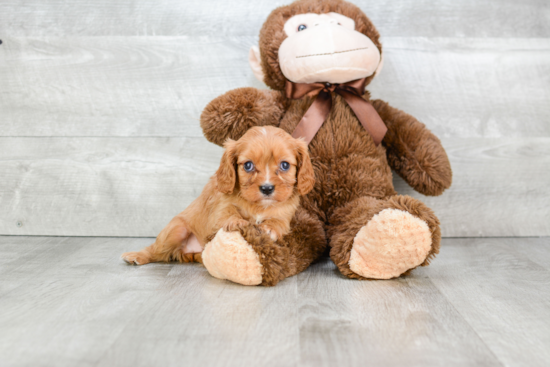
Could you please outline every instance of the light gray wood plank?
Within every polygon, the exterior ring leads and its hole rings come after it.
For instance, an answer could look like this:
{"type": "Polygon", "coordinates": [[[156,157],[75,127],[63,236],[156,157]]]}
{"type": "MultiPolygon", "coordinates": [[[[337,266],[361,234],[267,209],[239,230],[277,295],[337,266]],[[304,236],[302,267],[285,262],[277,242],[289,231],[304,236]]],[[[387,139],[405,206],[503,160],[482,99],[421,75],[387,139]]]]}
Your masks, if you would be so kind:
{"type": "Polygon", "coordinates": [[[383,281],[363,281],[351,280],[340,275],[336,266],[327,258],[298,276],[298,291],[300,295],[300,333],[301,359],[304,366],[442,366],[462,366],[469,365],[500,366],[498,360],[461,316],[437,289],[425,274],[415,275],[402,279],[383,281]]]}
{"type": "Polygon", "coordinates": [[[299,340],[296,278],[286,279],[273,288],[247,287],[212,278],[203,267],[182,265],[173,267],[165,282],[170,285],[169,292],[164,292],[149,300],[150,307],[126,327],[117,340],[102,357],[98,366],[150,366],[152,361],[163,360],[163,365],[178,366],[182,364],[190,366],[298,366],[300,345],[299,340]]]}
{"type": "Polygon", "coordinates": [[[530,249],[542,256],[550,256],[550,238],[444,239],[440,254],[429,267],[416,269],[410,277],[388,281],[356,281],[343,278],[327,258],[295,277],[290,278],[271,288],[241,286],[213,278],[199,264],[151,264],[141,267],[127,265],[118,258],[123,251],[136,250],[150,243],[151,238],[83,238],[0,236],[0,279],[18,284],[0,296],[0,361],[7,366],[129,366],[133,365],[284,366],[375,365],[379,366],[476,365],[536,366],[549,364],[550,356],[546,348],[549,340],[550,272],[524,255],[523,249],[530,249]],[[36,258],[28,257],[33,249],[37,254],[36,258]]]}
{"type": "Polygon", "coordinates": [[[393,38],[386,41],[384,68],[369,88],[374,98],[380,98],[416,117],[440,137],[550,137],[550,39],[493,39],[393,38]]]}
{"type": "Polygon", "coordinates": [[[200,113],[209,101],[228,90],[248,85],[247,80],[254,81],[246,61],[252,40],[200,37],[167,38],[88,37],[83,38],[29,39],[5,38],[0,52],[0,83],[3,87],[0,92],[0,131],[2,136],[173,136],[202,137],[199,121],[200,113]]]}
{"type": "Polygon", "coordinates": [[[550,272],[544,267],[524,256],[516,249],[525,248],[536,248],[548,257],[550,246],[537,239],[507,239],[494,238],[490,239],[447,239],[443,241],[441,254],[425,272],[436,286],[445,296],[457,311],[471,326],[503,364],[509,366],[547,366],[550,362],[550,282],[550,272]]]}
{"type": "Polygon", "coordinates": [[[550,270],[550,238],[546,237],[539,238],[530,238],[527,240],[521,246],[517,246],[515,239],[506,239],[499,243],[502,245],[507,246],[511,250],[519,253],[523,256],[527,258],[531,261],[549,270],[550,270]]]}
{"type": "MultiPolygon", "coordinates": [[[[173,264],[160,264],[146,268],[134,268],[123,265],[119,257],[121,252],[131,248],[138,248],[149,244],[151,239],[67,238],[49,238],[47,243],[36,246],[36,250],[46,249],[43,261],[36,260],[26,264],[25,272],[20,271],[10,272],[1,276],[8,282],[19,283],[17,287],[0,297],[0,329],[0,353],[2,365],[17,366],[39,365],[44,366],[93,366],[117,338],[128,323],[136,321],[150,296],[157,292],[169,292],[168,288],[162,287],[173,264]],[[25,276],[25,281],[21,283],[20,276],[25,276]]],[[[1,248],[11,237],[2,239],[1,248]]]]}
{"type": "Polygon", "coordinates": [[[424,202],[435,211],[441,222],[442,236],[448,237],[540,236],[550,235],[550,196],[549,192],[550,174],[547,168],[550,164],[550,140],[546,138],[487,138],[457,139],[441,139],[450,159],[453,172],[453,185],[439,197],[426,197],[416,192],[401,179],[394,174],[394,183],[398,193],[414,196],[424,202]]]}
{"type": "MultiPolygon", "coordinates": [[[[32,1],[13,0],[0,3],[0,34],[11,34],[19,36],[111,36],[124,35],[128,36],[145,35],[151,36],[192,34],[197,35],[257,35],[261,26],[270,12],[277,7],[292,2],[279,0],[233,1],[229,2],[218,0],[184,1],[170,0],[152,1],[148,0],[100,1],[88,2],[81,0],[68,3],[60,0],[32,1]]],[[[550,13],[548,2],[541,0],[529,0],[518,2],[460,0],[462,1],[446,0],[435,2],[427,0],[413,1],[382,1],[358,0],[352,2],[359,6],[372,20],[383,36],[504,37],[550,37],[550,13]]]]}
{"type": "Polygon", "coordinates": [[[2,138],[0,144],[0,170],[3,174],[3,183],[0,187],[0,207],[5,208],[0,213],[2,231],[7,234],[76,235],[156,236],[172,217],[181,211],[201,193],[203,187],[219,165],[222,149],[201,139],[192,138],[2,138]]]}
{"type": "MultiPolygon", "coordinates": [[[[202,190],[203,186],[218,167],[222,150],[200,138],[0,138],[0,170],[3,174],[3,184],[0,191],[0,233],[16,235],[51,235],[156,236],[172,217],[185,208],[202,190]]],[[[537,236],[550,235],[550,178],[547,168],[550,164],[550,138],[473,139],[443,139],[443,143],[449,154],[454,173],[453,186],[440,197],[425,197],[415,192],[397,176],[394,181],[398,192],[419,198],[432,208],[441,221],[443,237],[475,236],[537,236]]]]}
{"type": "MultiPolygon", "coordinates": [[[[248,86],[266,88],[252,76],[247,59],[249,47],[256,42],[254,37],[185,37],[157,37],[5,38],[0,50],[0,111],[0,136],[175,136],[200,137],[199,116],[207,103],[228,90],[248,86]]],[[[412,38],[385,38],[385,67],[370,88],[373,98],[381,98],[415,116],[441,137],[498,137],[503,136],[550,137],[550,88],[550,39],[476,39],[412,38]]]]}
{"type": "MultiPolygon", "coordinates": [[[[298,329],[296,325],[296,279],[292,278],[282,282],[275,288],[245,287],[212,278],[200,264],[152,264],[141,267],[127,266],[119,257],[123,251],[137,250],[149,243],[152,239],[70,238],[54,247],[48,242],[48,257],[58,256],[59,262],[54,266],[39,262],[27,270],[27,281],[0,298],[0,354],[3,365],[18,366],[31,365],[54,366],[149,366],[154,362],[166,366],[184,365],[235,366],[243,365],[266,366],[295,366],[299,357],[298,329]]],[[[7,280],[18,282],[19,274],[7,275],[7,280]]],[[[0,248],[12,239],[0,237],[0,248]]]]}
{"type": "MultiPolygon", "coordinates": [[[[13,236],[11,237],[3,237],[0,243],[0,297],[19,287],[31,279],[36,277],[33,271],[38,267],[43,270],[49,269],[59,266],[60,262],[67,256],[78,250],[78,246],[67,248],[67,244],[70,240],[64,237],[39,237],[13,236]],[[64,249],[62,252],[56,250],[58,247],[64,249]]],[[[86,243],[86,240],[82,240],[81,243],[86,243]]]]}
{"type": "Polygon", "coordinates": [[[36,256],[40,256],[42,252],[38,249],[46,250],[53,241],[58,243],[63,241],[56,237],[39,237],[17,236],[2,236],[0,239],[0,274],[2,274],[13,269],[10,265],[19,266],[36,256]]]}

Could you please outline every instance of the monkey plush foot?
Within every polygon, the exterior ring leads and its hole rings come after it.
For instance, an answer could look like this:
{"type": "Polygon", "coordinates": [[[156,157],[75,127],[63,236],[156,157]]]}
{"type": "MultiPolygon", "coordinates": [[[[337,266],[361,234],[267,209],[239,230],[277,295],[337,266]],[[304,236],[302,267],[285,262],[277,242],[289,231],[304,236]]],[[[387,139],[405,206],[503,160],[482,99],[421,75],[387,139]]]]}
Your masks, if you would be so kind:
{"type": "Polygon", "coordinates": [[[389,279],[397,277],[409,270],[422,264],[428,258],[432,245],[432,234],[426,222],[405,211],[397,209],[384,209],[370,220],[366,225],[361,228],[355,237],[349,259],[349,268],[355,273],[365,278],[378,279],[389,279]]]}
{"type": "Polygon", "coordinates": [[[262,283],[262,278],[263,268],[260,262],[259,256],[238,231],[230,232],[225,232],[222,228],[206,246],[202,254],[202,261],[205,266],[211,275],[219,279],[226,279],[244,285],[258,285],[262,283]]]}

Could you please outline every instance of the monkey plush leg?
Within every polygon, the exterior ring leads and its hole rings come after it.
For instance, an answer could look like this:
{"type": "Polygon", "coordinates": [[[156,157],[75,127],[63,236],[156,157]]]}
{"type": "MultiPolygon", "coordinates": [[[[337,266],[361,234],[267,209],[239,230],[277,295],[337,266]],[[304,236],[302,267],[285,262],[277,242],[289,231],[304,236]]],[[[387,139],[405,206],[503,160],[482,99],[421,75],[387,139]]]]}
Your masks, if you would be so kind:
{"type": "Polygon", "coordinates": [[[226,279],[244,285],[256,285],[273,286],[285,278],[296,274],[304,270],[316,259],[322,254],[326,246],[326,239],[322,225],[319,220],[300,208],[296,213],[291,225],[291,232],[275,243],[269,235],[256,226],[251,225],[234,232],[227,232],[220,230],[212,240],[205,247],[202,257],[203,263],[211,275],[220,279],[226,279]]]}
{"type": "Polygon", "coordinates": [[[170,222],[161,232],[157,237],[156,241],[151,245],[138,252],[129,252],[122,254],[121,258],[126,262],[133,265],[143,265],[152,262],[165,262],[169,261],[190,262],[201,262],[201,256],[202,248],[196,236],[189,231],[184,221],[180,217],[176,216],[170,222]]]}
{"type": "Polygon", "coordinates": [[[350,278],[369,279],[390,279],[406,274],[418,266],[426,266],[433,257],[439,252],[440,237],[439,221],[432,211],[421,202],[409,196],[393,196],[386,200],[379,200],[368,197],[363,197],[355,200],[334,212],[334,221],[329,233],[331,245],[331,257],[343,274],[350,278]]]}

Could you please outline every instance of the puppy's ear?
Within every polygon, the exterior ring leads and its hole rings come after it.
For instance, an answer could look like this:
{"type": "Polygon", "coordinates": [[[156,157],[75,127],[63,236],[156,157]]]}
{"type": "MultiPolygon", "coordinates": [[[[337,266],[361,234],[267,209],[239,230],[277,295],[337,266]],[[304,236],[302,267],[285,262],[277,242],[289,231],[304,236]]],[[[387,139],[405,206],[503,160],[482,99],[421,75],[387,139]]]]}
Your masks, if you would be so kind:
{"type": "Polygon", "coordinates": [[[216,173],[217,183],[217,187],[219,191],[226,194],[230,194],[233,192],[236,182],[236,161],[237,157],[236,152],[236,142],[230,139],[229,139],[224,143],[225,151],[221,159],[220,166],[216,173]]]}
{"type": "Polygon", "coordinates": [[[299,194],[303,196],[310,192],[313,188],[315,183],[315,177],[312,165],[308,151],[308,147],[306,142],[300,139],[296,139],[297,149],[298,170],[297,177],[297,187],[299,194]]]}

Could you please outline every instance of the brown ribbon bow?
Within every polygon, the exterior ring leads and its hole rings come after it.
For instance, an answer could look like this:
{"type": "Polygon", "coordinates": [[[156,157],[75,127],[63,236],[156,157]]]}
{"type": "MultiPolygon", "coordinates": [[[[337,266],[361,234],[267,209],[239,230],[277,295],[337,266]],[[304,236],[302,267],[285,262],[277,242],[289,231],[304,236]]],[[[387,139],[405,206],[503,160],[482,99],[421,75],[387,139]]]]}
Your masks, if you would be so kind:
{"type": "Polygon", "coordinates": [[[294,83],[287,80],[285,88],[287,98],[294,99],[300,99],[306,95],[311,96],[317,95],[318,96],[303,116],[292,135],[295,139],[301,137],[309,144],[316,134],[328,116],[332,106],[332,98],[331,93],[335,92],[342,96],[351,108],[363,126],[373,138],[375,144],[379,145],[387,132],[387,128],[379,115],[372,105],[361,97],[365,89],[366,77],[343,84],[317,83],[294,83]]]}

